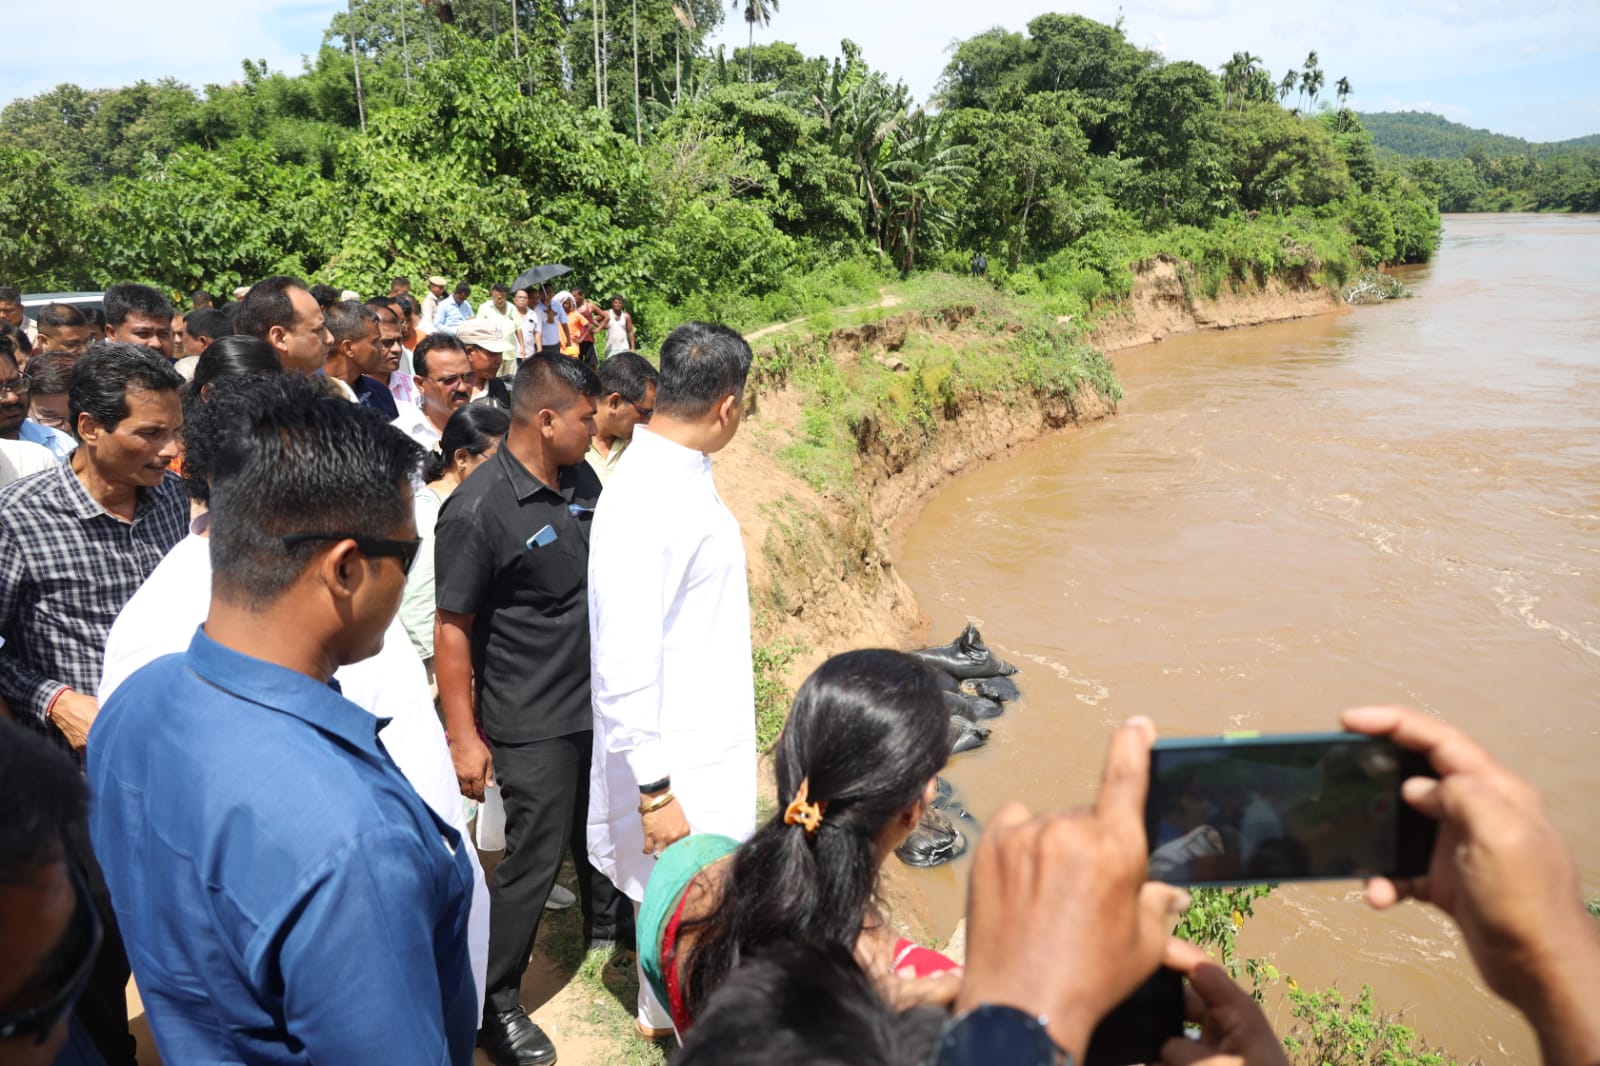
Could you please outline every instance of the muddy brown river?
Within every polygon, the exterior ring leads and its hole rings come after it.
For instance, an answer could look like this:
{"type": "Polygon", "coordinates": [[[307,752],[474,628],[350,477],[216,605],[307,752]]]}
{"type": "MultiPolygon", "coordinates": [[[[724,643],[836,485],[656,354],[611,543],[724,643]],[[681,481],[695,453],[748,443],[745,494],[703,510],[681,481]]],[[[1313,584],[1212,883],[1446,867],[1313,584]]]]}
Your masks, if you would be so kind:
{"type": "MultiPolygon", "coordinates": [[[[950,482],[911,528],[899,564],[941,642],[973,617],[996,650],[1022,667],[1023,700],[998,722],[989,748],[956,757],[948,774],[980,819],[1009,797],[1043,810],[1091,796],[1110,725],[1136,712],[1151,716],[1165,734],[1334,729],[1340,707],[1399,701],[1458,722],[1539,787],[1577,855],[1586,895],[1600,895],[1600,805],[1594,792],[1600,755],[1600,239],[1600,216],[1448,216],[1436,261],[1401,273],[1417,297],[1323,318],[1171,339],[1114,357],[1127,394],[1115,419],[1054,438],[950,482]]],[[[1382,917],[1366,910],[1355,882],[1283,887],[1259,905],[1240,940],[1244,953],[1267,957],[1303,987],[1373,985],[1377,1001],[1462,1061],[1536,1062],[1536,1044],[1517,1015],[1484,988],[1451,924],[1416,903],[1382,917]]],[[[967,866],[963,863],[920,874],[934,928],[952,928],[961,911],[967,866]]],[[[1286,1005],[1274,1018],[1281,1033],[1291,1025],[1286,1005]]]]}

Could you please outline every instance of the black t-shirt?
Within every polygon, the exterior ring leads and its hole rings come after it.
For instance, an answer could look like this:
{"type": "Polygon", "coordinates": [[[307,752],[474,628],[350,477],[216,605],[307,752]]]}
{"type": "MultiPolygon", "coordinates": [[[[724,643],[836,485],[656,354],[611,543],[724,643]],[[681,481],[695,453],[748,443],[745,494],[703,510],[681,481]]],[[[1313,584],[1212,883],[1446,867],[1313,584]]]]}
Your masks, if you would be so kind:
{"type": "Polygon", "coordinates": [[[589,524],[602,485],[586,462],[560,469],[558,487],[545,486],[503,447],[446,498],[435,530],[436,604],[443,611],[474,615],[471,644],[480,719],[489,738],[501,743],[529,743],[592,730],[587,585],[589,524]]]}

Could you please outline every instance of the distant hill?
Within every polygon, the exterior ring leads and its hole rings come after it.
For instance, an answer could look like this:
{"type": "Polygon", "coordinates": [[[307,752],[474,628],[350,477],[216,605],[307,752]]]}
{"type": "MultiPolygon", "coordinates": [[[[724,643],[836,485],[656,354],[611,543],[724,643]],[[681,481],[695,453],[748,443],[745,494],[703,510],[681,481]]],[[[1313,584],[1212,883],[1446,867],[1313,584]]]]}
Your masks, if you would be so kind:
{"type": "Polygon", "coordinates": [[[1556,142],[1533,142],[1520,138],[1469,127],[1432,113],[1408,111],[1359,114],[1359,118],[1377,146],[1411,158],[1458,159],[1474,154],[1484,157],[1499,157],[1518,155],[1545,157],[1600,146],[1600,134],[1556,142]]]}

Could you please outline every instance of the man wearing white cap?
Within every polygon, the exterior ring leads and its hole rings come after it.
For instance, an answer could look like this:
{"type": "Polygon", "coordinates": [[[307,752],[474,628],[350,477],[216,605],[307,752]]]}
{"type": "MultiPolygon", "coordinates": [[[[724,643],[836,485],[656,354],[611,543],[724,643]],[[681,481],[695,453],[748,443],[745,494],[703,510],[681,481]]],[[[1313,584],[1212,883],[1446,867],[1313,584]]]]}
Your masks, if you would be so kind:
{"type": "Polygon", "coordinates": [[[435,319],[440,301],[445,297],[449,287],[449,280],[442,276],[434,275],[427,278],[429,293],[422,301],[420,311],[420,321],[417,326],[418,333],[427,334],[433,332],[435,319]]]}
{"type": "Polygon", "coordinates": [[[485,403],[509,412],[511,408],[511,390],[507,380],[500,375],[504,354],[513,347],[513,342],[504,337],[493,321],[478,318],[467,321],[456,332],[456,336],[463,346],[478,383],[471,395],[471,402],[485,403]]]}

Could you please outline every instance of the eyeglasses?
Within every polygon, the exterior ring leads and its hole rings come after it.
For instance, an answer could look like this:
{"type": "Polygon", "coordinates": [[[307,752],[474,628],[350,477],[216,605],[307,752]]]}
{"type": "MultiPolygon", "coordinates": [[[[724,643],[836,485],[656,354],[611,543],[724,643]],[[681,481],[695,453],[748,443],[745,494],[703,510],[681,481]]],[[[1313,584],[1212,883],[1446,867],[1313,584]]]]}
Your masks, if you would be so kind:
{"type": "Polygon", "coordinates": [[[351,540],[363,554],[372,557],[393,557],[399,560],[404,573],[409,575],[423,540],[420,536],[409,540],[399,540],[369,537],[355,534],[332,532],[304,532],[286,535],[280,538],[286,549],[291,549],[303,543],[321,540],[351,540]]]}
{"type": "Polygon", "coordinates": [[[30,392],[32,380],[28,374],[21,374],[16,377],[0,383],[0,396],[8,392],[17,397],[30,392]]]}
{"type": "Polygon", "coordinates": [[[76,898],[76,906],[67,931],[45,963],[43,980],[54,980],[55,990],[46,1001],[27,1008],[0,1016],[0,1040],[31,1036],[36,1044],[43,1045],[61,1021],[74,1007],[90,980],[105,932],[99,914],[92,902],[84,875],[75,863],[68,862],[69,873],[76,898]]]}
{"type": "Polygon", "coordinates": [[[474,385],[476,381],[475,371],[463,374],[453,374],[432,379],[435,384],[442,388],[449,388],[459,383],[464,382],[469,385],[474,385]]]}
{"type": "Polygon", "coordinates": [[[632,401],[628,401],[634,408],[642,420],[647,422],[653,417],[654,407],[643,407],[632,401]]]}

